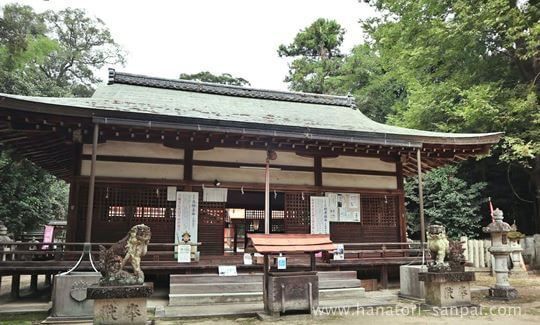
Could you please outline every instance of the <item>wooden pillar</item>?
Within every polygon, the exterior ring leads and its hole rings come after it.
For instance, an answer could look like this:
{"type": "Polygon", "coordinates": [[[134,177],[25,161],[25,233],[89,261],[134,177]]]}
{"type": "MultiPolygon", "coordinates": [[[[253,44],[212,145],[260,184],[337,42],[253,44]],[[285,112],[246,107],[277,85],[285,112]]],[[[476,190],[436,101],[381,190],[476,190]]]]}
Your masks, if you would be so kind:
{"type": "Polygon", "coordinates": [[[322,186],[322,157],[320,156],[314,156],[314,185],[317,186],[322,186]]]}
{"type": "Polygon", "coordinates": [[[263,281],[263,301],[265,310],[268,314],[269,311],[268,306],[268,286],[269,266],[269,256],[268,254],[264,254],[264,260],[263,281]]]}
{"type": "Polygon", "coordinates": [[[231,226],[234,232],[234,245],[233,252],[236,253],[238,252],[237,247],[238,249],[238,242],[237,244],[238,238],[238,224],[231,221],[231,226]]]}
{"type": "Polygon", "coordinates": [[[38,287],[38,276],[37,274],[33,274],[31,275],[30,288],[31,292],[36,292],[38,287]]]}
{"type": "MultiPolygon", "coordinates": [[[[417,151],[417,163],[418,179],[419,201],[420,226],[421,235],[420,237],[422,250],[424,253],[425,247],[425,228],[424,211],[423,188],[422,175],[421,156],[420,147],[417,151]]],[[[424,254],[423,252],[422,257],[423,255],[422,264],[425,264],[424,254]]]]}
{"type": "Polygon", "coordinates": [[[77,241],[77,234],[79,225],[78,224],[78,216],[79,196],[80,184],[78,178],[80,175],[82,148],[82,144],[81,143],[74,144],[73,155],[74,167],[73,165],[72,175],[70,183],[69,192],[68,212],[66,232],[66,242],[73,242],[77,241]]]}
{"type": "Polygon", "coordinates": [[[269,197],[270,185],[269,186],[270,180],[269,160],[268,156],[266,160],[265,177],[265,212],[264,216],[265,220],[265,234],[270,234],[270,201],[269,197]]]}
{"type": "Polygon", "coordinates": [[[194,152],[193,148],[189,147],[188,147],[184,149],[184,181],[188,184],[184,186],[184,190],[187,191],[192,191],[192,187],[191,182],[193,179],[193,156],[194,152]]]}
{"type": "Polygon", "coordinates": [[[381,286],[383,289],[387,289],[388,287],[388,266],[386,265],[382,265],[381,268],[381,286]]]}
{"type": "Polygon", "coordinates": [[[396,175],[397,186],[398,191],[399,189],[398,203],[397,201],[398,206],[397,208],[400,228],[399,233],[401,242],[406,242],[407,234],[407,223],[405,209],[404,185],[403,176],[403,166],[402,162],[399,157],[396,163],[396,170],[397,176],[396,175]]]}
{"type": "Polygon", "coordinates": [[[315,253],[310,253],[310,261],[311,271],[316,271],[316,260],[315,253]]]}
{"type": "Polygon", "coordinates": [[[93,213],[94,200],[95,180],[95,176],[97,153],[97,147],[99,135],[99,124],[95,123],[93,133],[92,154],[92,158],[91,163],[89,184],[88,193],[88,200],[86,218],[85,240],[86,244],[91,242],[91,236],[93,213]]]}
{"type": "Polygon", "coordinates": [[[12,275],[11,290],[11,294],[10,292],[11,298],[16,299],[20,298],[20,274],[14,274],[12,275]]]}

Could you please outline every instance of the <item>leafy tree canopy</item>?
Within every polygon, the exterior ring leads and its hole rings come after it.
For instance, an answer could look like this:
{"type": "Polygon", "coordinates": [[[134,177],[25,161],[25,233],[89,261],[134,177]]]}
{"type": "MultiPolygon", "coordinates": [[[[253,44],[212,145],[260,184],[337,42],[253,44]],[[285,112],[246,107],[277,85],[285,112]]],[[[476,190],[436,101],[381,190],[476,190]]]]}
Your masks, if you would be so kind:
{"type": "Polygon", "coordinates": [[[68,197],[68,187],[66,183],[57,179],[45,171],[26,160],[16,160],[9,151],[0,151],[0,220],[5,224],[9,231],[15,234],[20,234],[25,231],[33,230],[51,220],[56,219],[64,219],[67,213],[68,197]]]}
{"type": "Polygon", "coordinates": [[[370,2],[382,11],[382,17],[365,20],[363,26],[370,36],[371,44],[380,57],[383,69],[405,87],[406,95],[394,104],[389,118],[391,123],[408,127],[451,132],[481,132],[504,131],[506,135],[507,148],[512,152],[505,156],[527,160],[533,157],[540,150],[540,111],[538,103],[538,75],[540,71],[540,9],[537,1],[520,2],[503,0],[466,0],[448,1],[426,0],[415,1],[399,0],[379,0],[370,2]]]}
{"type": "MultiPolygon", "coordinates": [[[[456,239],[462,236],[476,237],[481,224],[482,216],[480,213],[480,205],[486,201],[482,194],[486,184],[482,182],[470,184],[457,176],[457,166],[447,166],[428,172],[423,179],[424,189],[424,211],[426,222],[426,230],[427,224],[436,223],[445,225],[448,236],[456,239]]],[[[408,228],[411,233],[416,233],[420,230],[419,225],[418,177],[408,179],[405,185],[405,189],[407,198],[407,208],[408,212],[407,217],[408,228]]]]}
{"type": "Polygon", "coordinates": [[[201,72],[193,74],[182,73],[179,78],[186,80],[192,80],[204,82],[216,83],[229,85],[240,86],[249,86],[250,84],[246,79],[234,77],[230,74],[226,73],[219,75],[215,75],[210,72],[206,71],[201,72]]]}
{"type": "Polygon", "coordinates": [[[84,10],[69,8],[58,12],[50,11],[36,14],[31,7],[15,4],[8,4],[3,7],[3,16],[0,20],[0,92],[12,93],[24,95],[57,96],[90,96],[93,92],[93,85],[99,81],[93,72],[107,64],[124,63],[124,57],[119,45],[115,43],[108,29],[100,19],[89,17],[84,10]]]}
{"type": "Polygon", "coordinates": [[[292,43],[288,45],[280,45],[278,51],[279,57],[288,57],[293,59],[289,66],[289,75],[285,78],[285,82],[290,82],[290,89],[296,91],[316,93],[333,93],[334,87],[329,81],[330,77],[339,75],[339,69],[343,61],[343,57],[339,48],[342,44],[345,31],[336,21],[320,18],[312,24],[298,33],[292,43]]]}

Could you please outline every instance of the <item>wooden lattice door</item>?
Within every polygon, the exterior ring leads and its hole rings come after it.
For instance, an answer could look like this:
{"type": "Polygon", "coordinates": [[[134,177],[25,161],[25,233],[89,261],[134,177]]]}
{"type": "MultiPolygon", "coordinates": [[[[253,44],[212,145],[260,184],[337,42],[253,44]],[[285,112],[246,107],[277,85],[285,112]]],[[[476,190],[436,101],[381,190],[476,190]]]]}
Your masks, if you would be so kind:
{"type": "Polygon", "coordinates": [[[224,255],[224,227],[226,212],[226,202],[204,202],[202,199],[202,193],[199,196],[199,212],[198,235],[198,241],[202,243],[199,249],[202,255],[224,255]]]}
{"type": "Polygon", "coordinates": [[[284,214],[283,227],[284,233],[310,233],[310,194],[304,193],[285,193],[284,214]]]}

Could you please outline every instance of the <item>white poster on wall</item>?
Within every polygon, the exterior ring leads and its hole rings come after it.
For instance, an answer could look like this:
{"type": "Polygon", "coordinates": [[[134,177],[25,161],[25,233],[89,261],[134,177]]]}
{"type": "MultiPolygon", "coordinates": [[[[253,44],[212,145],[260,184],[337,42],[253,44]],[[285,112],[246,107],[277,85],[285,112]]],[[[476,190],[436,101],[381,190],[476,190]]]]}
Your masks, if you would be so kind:
{"type": "Polygon", "coordinates": [[[329,197],[321,197],[311,196],[311,234],[329,234],[329,224],[328,205],[329,197]]]}
{"type": "Polygon", "coordinates": [[[338,206],[338,195],[335,193],[330,193],[328,192],[324,194],[328,197],[328,215],[329,221],[339,221],[338,206]]]}
{"type": "Polygon", "coordinates": [[[329,198],[328,205],[329,220],[336,222],[360,222],[361,216],[361,201],[360,194],[356,193],[334,193],[328,192],[324,195],[329,198]]]}
{"type": "Polygon", "coordinates": [[[176,211],[175,234],[176,242],[189,241],[194,243],[198,243],[198,200],[199,192],[181,192],[177,192],[176,205],[176,211]]]}

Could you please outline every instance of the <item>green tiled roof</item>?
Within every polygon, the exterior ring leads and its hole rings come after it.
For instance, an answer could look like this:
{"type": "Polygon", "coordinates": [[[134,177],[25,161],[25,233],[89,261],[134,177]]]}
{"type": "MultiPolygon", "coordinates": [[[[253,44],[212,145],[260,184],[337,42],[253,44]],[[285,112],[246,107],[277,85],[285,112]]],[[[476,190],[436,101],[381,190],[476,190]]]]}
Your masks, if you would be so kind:
{"type": "Polygon", "coordinates": [[[3,94],[0,97],[4,97],[38,103],[59,105],[68,108],[88,109],[91,116],[106,117],[111,111],[130,113],[132,118],[152,121],[156,116],[174,123],[175,118],[191,119],[199,121],[206,120],[217,125],[234,125],[238,127],[258,128],[268,130],[289,128],[295,132],[335,134],[344,137],[355,137],[364,135],[378,139],[382,142],[392,139],[405,142],[463,144],[488,144],[497,143],[502,133],[460,134],[425,131],[391,126],[372,121],[359,111],[350,97],[295,93],[263,90],[186,81],[170,80],[118,73],[112,73],[109,84],[99,86],[92,98],[66,98],[32,97],[3,94]]]}

